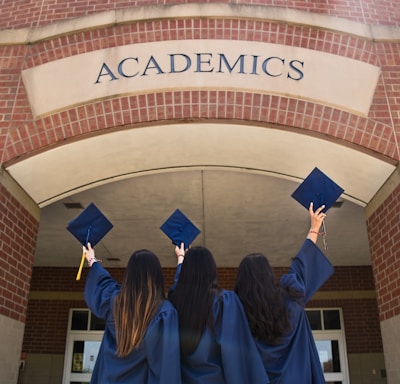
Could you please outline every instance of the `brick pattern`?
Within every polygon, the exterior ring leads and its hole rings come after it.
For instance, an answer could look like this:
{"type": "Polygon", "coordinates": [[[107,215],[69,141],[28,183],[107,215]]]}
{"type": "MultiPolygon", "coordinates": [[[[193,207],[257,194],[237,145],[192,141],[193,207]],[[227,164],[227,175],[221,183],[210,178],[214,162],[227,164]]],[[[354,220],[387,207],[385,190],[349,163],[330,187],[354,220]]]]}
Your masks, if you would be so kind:
{"type": "Polygon", "coordinates": [[[397,187],[367,220],[367,228],[376,287],[378,299],[378,304],[380,315],[380,320],[383,321],[391,318],[400,315],[400,186],[397,187]]]}
{"type": "Polygon", "coordinates": [[[85,301],[75,301],[35,300],[30,300],[28,306],[24,337],[22,350],[28,353],[55,354],[64,354],[65,350],[67,331],[68,327],[69,313],[70,308],[86,308],[85,301]]]}
{"type": "MultiPolygon", "coordinates": [[[[42,291],[83,292],[85,281],[89,268],[85,267],[82,272],[82,276],[80,281],[75,280],[77,268],[39,267],[34,267],[31,285],[31,291],[42,291]]],[[[373,272],[371,266],[339,266],[335,268],[335,272],[327,282],[321,287],[321,291],[375,291],[373,272]]],[[[221,287],[227,289],[234,289],[237,270],[236,268],[218,268],[218,279],[221,287]]],[[[163,268],[164,281],[166,290],[172,285],[175,274],[176,268],[163,268]]],[[[124,268],[106,268],[117,281],[122,282],[123,275],[125,270],[124,268]]],[[[282,274],[287,273],[287,268],[281,267],[275,267],[274,272],[277,280],[279,280],[282,274]]]]}
{"type": "Polygon", "coordinates": [[[28,302],[28,295],[32,270],[36,236],[38,229],[38,223],[8,191],[4,186],[0,184],[0,295],[0,314],[23,323],[26,317],[26,309],[28,302]]]}
{"type": "Polygon", "coordinates": [[[309,27],[247,20],[192,19],[178,20],[148,21],[77,33],[22,47],[0,46],[0,159],[6,164],[51,146],[60,145],[80,136],[101,134],[110,129],[122,129],[126,127],[147,126],[153,123],[212,120],[249,123],[267,127],[274,125],[314,134],[324,138],[360,148],[396,161],[400,159],[400,136],[399,89],[400,45],[392,42],[374,42],[330,31],[324,31],[309,27]],[[335,108],[281,96],[238,91],[200,90],[185,90],[133,95],[90,103],[34,120],[20,76],[21,70],[73,55],[126,44],[179,39],[199,39],[197,38],[247,40],[292,45],[339,55],[380,66],[382,72],[368,117],[363,117],[335,108]]]}
{"type": "MultiPolygon", "coordinates": [[[[84,301],[54,300],[30,300],[29,302],[23,350],[29,353],[51,353],[64,354],[69,308],[86,308],[84,301]]],[[[356,300],[352,299],[347,300],[312,300],[307,307],[336,308],[343,308],[347,346],[349,353],[363,353],[382,352],[382,345],[376,299],[370,299],[356,300]]],[[[75,282],[76,268],[64,268],[34,267],[31,287],[31,291],[78,291],[83,292],[84,284],[88,270],[88,268],[83,269],[82,278],[79,282],[75,282]]],[[[321,289],[321,291],[344,290],[374,290],[372,270],[368,265],[359,267],[335,267],[335,273],[321,289]]],[[[218,268],[219,283],[222,288],[233,289],[237,271],[236,268],[218,268]]],[[[175,272],[175,268],[163,268],[166,291],[171,286],[175,272]]],[[[110,268],[109,272],[121,283],[124,272],[124,268],[110,268]]],[[[277,280],[288,268],[274,268],[277,280]]]]}
{"type": "MultiPolygon", "coordinates": [[[[30,300],[28,310],[23,345],[22,350],[29,353],[58,354],[64,354],[68,324],[69,308],[86,308],[86,304],[82,301],[74,301],[30,300]],[[46,312],[46,316],[42,315],[46,312]]],[[[376,300],[325,300],[311,301],[306,308],[342,308],[345,327],[347,353],[382,353],[383,349],[376,300]]]]}
{"type": "Polygon", "coordinates": [[[327,282],[321,288],[321,290],[332,291],[375,291],[374,278],[372,268],[369,266],[351,266],[345,267],[335,266],[335,272],[327,282]]]}
{"type": "MultiPolygon", "coordinates": [[[[83,292],[87,274],[90,269],[85,265],[82,271],[81,279],[76,282],[76,277],[78,266],[75,268],[64,267],[66,268],[52,267],[34,267],[33,271],[33,275],[30,287],[30,291],[42,291],[49,292],[53,291],[72,292],[83,292]]],[[[163,268],[164,281],[166,290],[172,285],[175,274],[175,268],[163,268]]],[[[122,283],[123,277],[125,270],[124,268],[107,268],[111,275],[120,283],[122,283]]]]}
{"type": "MultiPolygon", "coordinates": [[[[53,23],[58,21],[80,17],[106,11],[141,6],[184,4],[189,2],[185,0],[166,1],[162,0],[140,0],[132,1],[112,0],[97,2],[86,0],[49,0],[41,2],[30,0],[22,2],[3,2],[0,12],[0,29],[32,28],[53,23]]],[[[366,24],[391,25],[400,25],[400,9],[397,0],[345,0],[340,2],[334,1],[327,1],[321,2],[294,0],[290,1],[284,0],[244,0],[240,1],[232,0],[193,0],[189,3],[213,3],[258,5],[302,10],[308,12],[339,17],[366,24]]]]}

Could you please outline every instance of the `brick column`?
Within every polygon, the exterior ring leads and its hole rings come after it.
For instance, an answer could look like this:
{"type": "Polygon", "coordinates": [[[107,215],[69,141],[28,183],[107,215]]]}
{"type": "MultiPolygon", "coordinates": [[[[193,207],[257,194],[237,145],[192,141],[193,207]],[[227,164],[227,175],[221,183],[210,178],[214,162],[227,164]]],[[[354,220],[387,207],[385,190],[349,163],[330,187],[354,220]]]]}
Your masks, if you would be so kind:
{"type": "Polygon", "coordinates": [[[367,220],[367,225],[377,296],[385,361],[389,384],[400,383],[400,367],[399,363],[400,349],[400,165],[394,173],[366,208],[367,220]]]}
{"type": "Polygon", "coordinates": [[[26,314],[34,254],[38,229],[40,210],[2,168],[0,168],[0,330],[0,384],[13,384],[17,383],[26,314]]]}

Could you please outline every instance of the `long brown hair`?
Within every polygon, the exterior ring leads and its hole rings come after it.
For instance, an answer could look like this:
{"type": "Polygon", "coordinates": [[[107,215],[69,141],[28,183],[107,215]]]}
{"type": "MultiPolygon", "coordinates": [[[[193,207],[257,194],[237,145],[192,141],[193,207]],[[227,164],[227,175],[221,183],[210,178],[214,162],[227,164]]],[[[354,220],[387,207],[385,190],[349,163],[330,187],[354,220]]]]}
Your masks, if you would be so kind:
{"type": "Polygon", "coordinates": [[[254,337],[259,340],[271,344],[278,344],[281,337],[291,330],[291,326],[289,320],[287,307],[285,301],[288,296],[298,299],[301,295],[276,283],[273,271],[267,259],[263,254],[255,253],[245,256],[239,265],[236,283],[235,287],[235,291],[239,297],[246,313],[250,328],[254,337]]]}
{"type": "Polygon", "coordinates": [[[139,346],[143,339],[148,326],[155,315],[160,304],[165,298],[163,276],[161,266],[158,258],[155,254],[148,250],[138,250],[132,254],[127,266],[120,291],[114,302],[113,312],[115,321],[117,348],[117,356],[122,357],[127,356],[135,347],[139,346]]]}

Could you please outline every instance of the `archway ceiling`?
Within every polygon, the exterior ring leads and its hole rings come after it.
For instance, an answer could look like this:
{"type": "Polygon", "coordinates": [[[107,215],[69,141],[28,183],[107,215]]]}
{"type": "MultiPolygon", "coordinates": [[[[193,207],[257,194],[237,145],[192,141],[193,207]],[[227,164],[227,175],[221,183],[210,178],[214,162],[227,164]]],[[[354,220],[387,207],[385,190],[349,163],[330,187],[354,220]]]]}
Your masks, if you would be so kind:
{"type": "Polygon", "coordinates": [[[173,245],[159,229],[166,218],[178,207],[200,228],[201,233],[193,245],[202,244],[210,248],[215,255],[219,266],[235,267],[244,254],[257,251],[266,253],[274,266],[287,266],[302,242],[307,232],[309,220],[307,211],[292,199],[291,195],[301,181],[316,166],[344,188],[340,208],[330,208],[326,222],[329,248],[327,254],[335,265],[370,265],[370,257],[364,215],[364,207],[395,169],[392,165],[344,146],[314,137],[288,131],[241,125],[199,123],[148,127],[119,131],[85,139],[58,147],[14,164],[8,168],[9,172],[42,209],[35,261],[36,266],[79,266],[81,246],[65,228],[68,222],[80,213],[80,209],[67,209],[64,203],[80,203],[84,208],[93,201],[115,226],[96,248],[97,254],[108,267],[125,266],[128,258],[135,249],[148,248],[159,254],[163,267],[174,267],[173,245]]]}

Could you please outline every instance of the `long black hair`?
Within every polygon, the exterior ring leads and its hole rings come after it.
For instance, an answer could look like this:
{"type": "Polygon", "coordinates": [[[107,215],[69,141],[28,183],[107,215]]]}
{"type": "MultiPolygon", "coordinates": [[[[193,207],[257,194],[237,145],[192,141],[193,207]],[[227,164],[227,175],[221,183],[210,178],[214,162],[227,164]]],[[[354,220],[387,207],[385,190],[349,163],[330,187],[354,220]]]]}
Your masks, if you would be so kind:
{"type": "Polygon", "coordinates": [[[267,259],[264,255],[257,253],[253,253],[246,256],[241,262],[238,269],[235,291],[239,297],[246,313],[250,328],[254,337],[259,340],[269,344],[278,344],[281,337],[291,329],[287,307],[285,302],[288,295],[298,297],[296,292],[289,291],[284,287],[276,283],[274,273],[267,259]]]}
{"type": "Polygon", "coordinates": [[[176,288],[170,295],[169,299],[175,307],[178,313],[179,321],[181,353],[183,357],[192,353],[196,348],[200,340],[202,334],[207,325],[213,330],[214,325],[213,312],[213,307],[214,299],[219,291],[217,283],[217,270],[215,262],[211,252],[206,247],[193,247],[188,250],[185,256],[176,288]]]}

